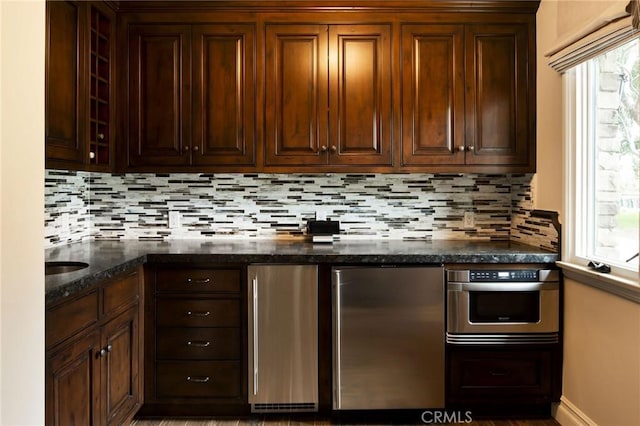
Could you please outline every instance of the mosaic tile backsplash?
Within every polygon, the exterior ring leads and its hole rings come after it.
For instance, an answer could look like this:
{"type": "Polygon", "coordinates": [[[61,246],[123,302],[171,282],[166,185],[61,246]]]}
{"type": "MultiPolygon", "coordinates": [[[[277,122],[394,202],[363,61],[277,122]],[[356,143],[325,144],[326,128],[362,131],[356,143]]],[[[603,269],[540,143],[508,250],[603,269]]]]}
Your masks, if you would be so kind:
{"type": "Polygon", "coordinates": [[[340,221],[340,240],[369,239],[483,239],[502,240],[517,239],[530,243],[529,232],[549,247],[553,247],[553,236],[548,235],[547,223],[538,223],[526,229],[516,225],[527,221],[531,203],[531,175],[423,174],[139,174],[115,175],[96,173],[47,170],[45,184],[46,247],[86,239],[137,239],[141,240],[259,238],[265,239],[304,238],[307,221],[317,216],[340,221]],[[464,212],[474,212],[474,227],[464,227],[464,212]]]}

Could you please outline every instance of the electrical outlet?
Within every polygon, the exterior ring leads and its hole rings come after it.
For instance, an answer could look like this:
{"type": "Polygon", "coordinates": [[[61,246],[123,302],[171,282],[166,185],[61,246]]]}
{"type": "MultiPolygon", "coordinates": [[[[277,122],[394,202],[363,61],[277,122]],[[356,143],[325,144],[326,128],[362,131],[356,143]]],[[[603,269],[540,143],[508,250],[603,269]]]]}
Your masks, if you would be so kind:
{"type": "Polygon", "coordinates": [[[475,216],[474,212],[466,212],[464,213],[463,224],[464,228],[474,228],[475,226],[475,216]]]}
{"type": "Polygon", "coordinates": [[[181,226],[181,216],[179,211],[169,211],[168,223],[168,227],[173,229],[178,228],[181,226]]]}

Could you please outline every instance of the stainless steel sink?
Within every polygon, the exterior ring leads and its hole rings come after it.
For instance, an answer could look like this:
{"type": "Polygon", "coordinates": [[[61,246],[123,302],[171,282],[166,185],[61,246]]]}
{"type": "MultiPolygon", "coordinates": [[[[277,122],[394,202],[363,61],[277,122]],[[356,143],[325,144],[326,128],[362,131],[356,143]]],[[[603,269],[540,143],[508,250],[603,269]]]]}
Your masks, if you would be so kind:
{"type": "Polygon", "coordinates": [[[66,261],[54,261],[52,262],[45,262],[45,275],[49,275],[72,272],[86,268],[90,265],[84,262],[66,261]]]}

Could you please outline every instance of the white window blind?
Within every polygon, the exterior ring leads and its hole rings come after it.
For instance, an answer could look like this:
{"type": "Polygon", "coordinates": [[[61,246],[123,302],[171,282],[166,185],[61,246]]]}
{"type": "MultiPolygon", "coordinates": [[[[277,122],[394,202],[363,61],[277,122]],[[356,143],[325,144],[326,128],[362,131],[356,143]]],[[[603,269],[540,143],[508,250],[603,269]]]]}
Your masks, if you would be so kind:
{"type": "MultiPolygon", "coordinates": [[[[589,22],[573,30],[570,35],[559,41],[553,48],[546,52],[545,56],[549,58],[549,65],[555,70],[561,73],[604,52],[624,43],[638,33],[638,25],[640,25],[640,0],[624,1],[611,1],[609,7],[602,11],[589,22]]],[[[582,2],[569,2],[570,6],[579,8],[582,2]]]]}

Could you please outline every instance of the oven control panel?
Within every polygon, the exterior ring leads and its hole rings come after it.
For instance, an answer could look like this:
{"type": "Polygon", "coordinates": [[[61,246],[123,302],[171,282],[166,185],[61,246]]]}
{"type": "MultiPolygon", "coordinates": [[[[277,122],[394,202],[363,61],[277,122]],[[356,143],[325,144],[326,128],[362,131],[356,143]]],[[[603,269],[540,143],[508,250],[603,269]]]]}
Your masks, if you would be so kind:
{"type": "Polygon", "coordinates": [[[508,281],[512,282],[529,281],[533,282],[538,281],[538,270],[471,270],[469,273],[469,282],[476,282],[499,281],[508,281]]]}

